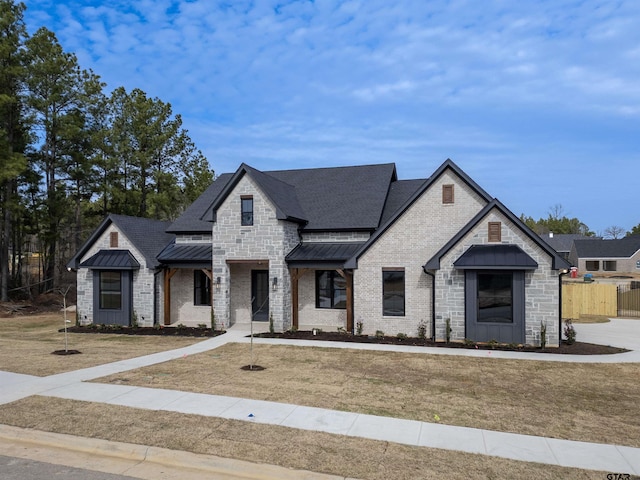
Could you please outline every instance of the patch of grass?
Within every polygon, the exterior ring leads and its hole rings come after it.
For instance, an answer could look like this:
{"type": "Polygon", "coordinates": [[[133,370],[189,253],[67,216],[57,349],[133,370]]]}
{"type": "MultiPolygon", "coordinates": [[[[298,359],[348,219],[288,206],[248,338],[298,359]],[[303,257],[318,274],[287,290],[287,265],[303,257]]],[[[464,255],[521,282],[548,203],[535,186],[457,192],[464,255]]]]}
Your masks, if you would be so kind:
{"type": "Polygon", "coordinates": [[[640,418],[637,414],[637,400],[640,396],[637,364],[584,364],[436,355],[272,345],[254,345],[254,353],[266,369],[258,375],[239,371],[249,360],[249,346],[245,344],[228,344],[216,350],[217,358],[205,353],[99,379],[107,384],[126,377],[128,384],[297,404],[332,409],[338,408],[355,412],[386,412],[389,416],[430,422],[435,412],[445,424],[600,443],[610,443],[640,447],[640,418]],[[314,379],[312,384],[302,379],[314,379]]]}
{"type": "Polygon", "coordinates": [[[603,479],[607,473],[524,462],[459,452],[408,446],[379,441],[238,421],[169,412],[147,410],[54,398],[31,397],[5,405],[0,410],[0,422],[15,426],[101,439],[139,444],[278,465],[288,468],[308,470],[352,478],[364,478],[372,480],[405,479],[422,479],[515,478],[527,480],[578,479],[603,479]],[[50,415],[55,411],[61,415],[50,415]]]}
{"type": "Polygon", "coordinates": [[[34,316],[24,316],[9,318],[0,318],[0,368],[6,371],[39,376],[45,376],[130,358],[182,347],[195,343],[201,339],[178,337],[140,337],[112,334],[68,334],[69,349],[79,350],[83,354],[67,356],[51,355],[52,351],[64,348],[64,333],[58,331],[64,324],[63,313],[34,316]]]}

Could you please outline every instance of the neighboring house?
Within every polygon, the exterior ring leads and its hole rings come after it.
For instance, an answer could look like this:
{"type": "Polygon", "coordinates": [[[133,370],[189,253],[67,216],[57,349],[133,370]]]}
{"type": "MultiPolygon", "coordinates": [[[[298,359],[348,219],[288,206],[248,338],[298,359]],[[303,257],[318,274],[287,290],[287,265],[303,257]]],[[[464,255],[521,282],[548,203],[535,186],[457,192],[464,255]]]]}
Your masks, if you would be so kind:
{"type": "Polygon", "coordinates": [[[569,257],[570,262],[577,267],[579,272],[596,273],[640,273],[640,235],[632,235],[621,239],[577,240],[575,241],[569,257]]]}
{"type": "Polygon", "coordinates": [[[569,256],[575,240],[590,240],[599,239],[602,237],[590,237],[579,234],[555,234],[552,232],[547,233],[540,236],[559,254],[566,260],[569,260],[569,256]]]}
{"type": "MultiPolygon", "coordinates": [[[[162,234],[166,244],[152,261],[147,260],[144,272],[118,252],[119,261],[130,270],[112,270],[131,273],[133,307],[140,325],[210,323],[212,313],[218,326],[271,320],[276,330],[316,328],[353,331],[361,324],[363,333],[405,334],[415,336],[423,325],[429,338],[445,339],[447,325],[451,326],[451,339],[539,344],[541,324],[546,324],[548,345],[558,345],[560,337],[560,276],[570,265],[501,203],[490,196],[453,162],[447,159],[428,179],[398,180],[394,164],[262,172],[244,164],[233,174],[223,174],[162,234]],[[140,314],[138,297],[155,298],[155,314],[140,314]]],[[[78,271],[78,311],[82,322],[96,321],[103,286],[97,279],[108,263],[89,260],[98,254],[105,259],[124,246],[110,247],[106,238],[119,224],[111,215],[68,264],[78,271]]],[[[141,255],[131,249],[132,257],[140,263],[141,255]]]]}

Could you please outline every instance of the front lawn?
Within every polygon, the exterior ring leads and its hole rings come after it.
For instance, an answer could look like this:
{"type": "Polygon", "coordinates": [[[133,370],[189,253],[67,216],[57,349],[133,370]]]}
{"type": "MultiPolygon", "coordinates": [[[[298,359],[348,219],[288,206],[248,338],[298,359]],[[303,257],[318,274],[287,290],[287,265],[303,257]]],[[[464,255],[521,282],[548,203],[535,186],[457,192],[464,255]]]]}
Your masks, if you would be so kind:
{"type": "Polygon", "coordinates": [[[445,424],[592,442],[619,444],[640,447],[640,418],[637,414],[637,400],[640,396],[640,364],[587,364],[416,354],[324,348],[269,345],[255,343],[253,363],[266,368],[262,371],[245,371],[240,369],[251,362],[249,344],[229,344],[212,351],[103,378],[99,382],[143,386],[265,400],[433,422],[438,418],[445,424]]]}

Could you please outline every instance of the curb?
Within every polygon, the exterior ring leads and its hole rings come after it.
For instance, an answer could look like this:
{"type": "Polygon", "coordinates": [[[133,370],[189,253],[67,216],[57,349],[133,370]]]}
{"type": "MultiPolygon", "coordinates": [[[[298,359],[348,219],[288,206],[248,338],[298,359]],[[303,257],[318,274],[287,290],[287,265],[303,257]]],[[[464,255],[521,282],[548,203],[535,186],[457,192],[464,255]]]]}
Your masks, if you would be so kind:
{"type": "Polygon", "coordinates": [[[154,480],[158,478],[171,479],[183,479],[188,470],[188,478],[196,480],[212,478],[233,480],[238,479],[271,480],[275,479],[290,480],[346,480],[345,477],[293,469],[267,464],[261,464],[227,458],[119,442],[27,429],[0,424],[0,441],[4,455],[24,458],[69,466],[154,480]],[[4,448],[5,444],[12,448],[4,448]],[[69,454],[66,460],[65,453],[69,454]]]}

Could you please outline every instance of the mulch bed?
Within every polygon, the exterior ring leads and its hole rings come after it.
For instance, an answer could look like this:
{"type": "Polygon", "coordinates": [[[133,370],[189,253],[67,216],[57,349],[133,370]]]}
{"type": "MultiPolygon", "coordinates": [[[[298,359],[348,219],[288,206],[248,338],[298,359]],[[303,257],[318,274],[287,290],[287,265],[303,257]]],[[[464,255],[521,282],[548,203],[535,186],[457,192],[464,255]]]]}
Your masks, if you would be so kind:
{"type": "Polygon", "coordinates": [[[544,348],[522,345],[491,344],[487,343],[438,342],[413,337],[401,338],[390,336],[378,336],[356,335],[338,332],[318,332],[314,335],[313,331],[288,331],[281,333],[267,333],[255,334],[254,337],[327,341],[401,345],[471,349],[510,351],[581,355],[599,355],[623,353],[629,351],[622,348],[579,342],[569,345],[564,340],[558,348],[544,348]]]}
{"type": "MultiPolygon", "coordinates": [[[[114,325],[90,325],[86,326],[73,326],[66,328],[69,333],[109,334],[137,335],[154,336],[174,336],[197,337],[214,337],[225,333],[224,331],[214,330],[210,328],[196,327],[165,327],[161,326],[155,327],[130,327],[114,325]]],[[[59,329],[61,333],[65,329],[59,329]]]]}
{"type": "MultiPolygon", "coordinates": [[[[544,348],[522,345],[493,344],[487,343],[438,342],[412,337],[400,338],[392,336],[378,336],[356,335],[338,332],[324,332],[316,331],[315,336],[313,331],[288,331],[281,333],[266,333],[254,334],[254,338],[272,338],[325,341],[401,345],[490,350],[582,355],[599,355],[623,353],[629,351],[622,348],[578,342],[569,345],[564,340],[558,348],[544,348]]],[[[140,335],[165,336],[214,337],[226,332],[208,328],[196,327],[128,327],[113,325],[91,325],[87,326],[72,326],[66,329],[70,333],[109,334],[140,335]]],[[[58,331],[63,332],[64,328],[58,331]]]]}

